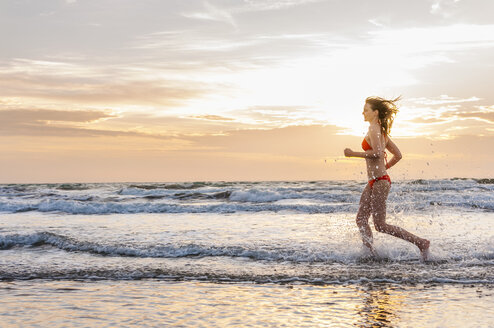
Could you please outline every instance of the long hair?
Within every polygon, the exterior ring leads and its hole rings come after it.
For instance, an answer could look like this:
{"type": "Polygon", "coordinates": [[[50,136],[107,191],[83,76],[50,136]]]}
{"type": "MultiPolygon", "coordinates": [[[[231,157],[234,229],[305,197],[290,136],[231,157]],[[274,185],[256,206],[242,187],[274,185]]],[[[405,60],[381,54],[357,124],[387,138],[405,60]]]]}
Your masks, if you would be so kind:
{"type": "Polygon", "coordinates": [[[378,110],[379,112],[378,116],[380,125],[381,127],[381,131],[384,136],[388,136],[390,132],[394,120],[394,116],[398,113],[398,109],[395,103],[400,100],[401,96],[394,99],[386,99],[379,97],[373,96],[366,98],[366,102],[370,105],[373,110],[378,110]]]}

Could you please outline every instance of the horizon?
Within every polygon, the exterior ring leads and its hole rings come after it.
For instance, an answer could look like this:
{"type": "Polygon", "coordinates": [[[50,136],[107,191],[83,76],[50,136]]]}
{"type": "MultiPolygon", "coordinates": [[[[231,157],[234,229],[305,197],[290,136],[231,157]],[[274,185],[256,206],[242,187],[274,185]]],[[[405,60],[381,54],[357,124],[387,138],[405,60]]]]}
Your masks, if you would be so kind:
{"type": "MultiPolygon", "coordinates": [[[[368,180],[362,179],[329,179],[325,180],[210,180],[186,181],[188,180],[180,181],[74,181],[54,182],[10,183],[0,183],[0,185],[64,185],[87,184],[148,184],[152,185],[165,184],[189,184],[202,183],[206,184],[235,183],[285,183],[304,183],[335,182],[352,182],[366,184],[368,180]]],[[[489,184],[494,183],[494,179],[483,177],[449,177],[447,178],[438,178],[424,179],[420,178],[416,179],[412,178],[408,179],[399,179],[392,181],[396,183],[406,183],[418,181],[453,180],[474,180],[481,184],[489,184]]]]}

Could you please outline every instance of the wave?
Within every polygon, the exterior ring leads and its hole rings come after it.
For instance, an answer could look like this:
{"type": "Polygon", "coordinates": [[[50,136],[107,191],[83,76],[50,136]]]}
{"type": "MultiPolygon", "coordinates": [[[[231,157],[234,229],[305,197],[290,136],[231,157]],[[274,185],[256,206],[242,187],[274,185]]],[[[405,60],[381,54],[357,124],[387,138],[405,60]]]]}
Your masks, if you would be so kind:
{"type": "Polygon", "coordinates": [[[230,197],[230,200],[234,201],[247,202],[270,202],[277,201],[282,199],[297,198],[301,195],[295,195],[286,193],[282,193],[274,191],[267,191],[257,190],[253,190],[245,191],[234,191],[230,197]]]}
{"type": "MultiPolygon", "coordinates": [[[[308,199],[290,199],[267,202],[230,201],[227,197],[227,192],[212,195],[196,194],[185,194],[175,196],[175,203],[166,200],[164,196],[155,196],[151,195],[129,201],[120,199],[106,199],[95,201],[91,198],[78,200],[50,199],[39,201],[16,201],[0,202],[0,212],[9,213],[17,213],[33,211],[73,214],[99,215],[116,214],[159,213],[216,213],[220,214],[229,213],[249,212],[253,213],[262,212],[285,212],[313,214],[354,213],[358,210],[358,201],[346,202],[326,202],[308,199]],[[195,203],[194,200],[204,200],[208,202],[195,203]],[[185,202],[177,204],[176,200],[185,202]]],[[[494,203],[489,199],[469,200],[457,199],[437,199],[433,198],[408,201],[399,198],[390,197],[388,204],[389,210],[395,213],[407,212],[408,213],[428,211],[439,209],[446,209],[451,210],[455,209],[478,210],[489,212],[494,212],[494,203]]]]}
{"type": "Polygon", "coordinates": [[[409,181],[409,184],[415,185],[416,184],[423,185],[427,185],[429,182],[427,180],[421,179],[416,179],[418,180],[413,180],[409,181]]]}
{"type": "Polygon", "coordinates": [[[276,284],[336,285],[344,284],[390,283],[403,285],[428,284],[494,284],[494,276],[490,274],[474,274],[457,272],[453,273],[446,271],[441,272],[427,271],[427,265],[422,265],[421,272],[414,273],[414,268],[410,267],[407,272],[389,272],[385,273],[379,272],[374,273],[370,270],[339,270],[322,273],[301,273],[297,274],[269,272],[263,273],[227,272],[203,270],[199,269],[194,270],[183,268],[172,268],[147,266],[136,268],[127,268],[123,267],[113,268],[80,268],[76,269],[64,268],[32,268],[17,270],[7,270],[0,268],[0,281],[31,280],[35,279],[52,280],[133,280],[152,279],[164,281],[196,281],[220,283],[243,283],[276,284]]]}
{"type": "Polygon", "coordinates": [[[482,178],[484,179],[476,179],[474,180],[478,182],[476,183],[483,184],[494,184],[494,179],[482,178]]]}
{"type": "Polygon", "coordinates": [[[63,190],[84,190],[91,189],[91,186],[84,184],[77,183],[75,184],[61,184],[56,186],[56,189],[63,190]]]}
{"type": "Polygon", "coordinates": [[[69,252],[85,252],[99,255],[150,258],[212,257],[222,256],[244,258],[249,258],[254,260],[273,261],[308,262],[323,262],[341,260],[343,258],[323,252],[315,252],[305,253],[301,251],[286,249],[288,250],[253,248],[248,248],[241,246],[208,246],[192,244],[184,245],[152,246],[141,248],[130,247],[123,245],[106,245],[85,241],[79,241],[73,238],[49,232],[39,232],[30,234],[16,234],[0,236],[0,250],[10,249],[19,246],[23,246],[38,247],[48,245],[69,252]]]}
{"type": "MultiPolygon", "coordinates": [[[[77,214],[150,213],[222,213],[272,211],[293,211],[305,213],[333,213],[337,211],[356,211],[364,182],[328,182],[242,182],[220,183],[200,182],[167,184],[163,183],[136,184],[122,183],[98,184],[55,184],[33,185],[0,185],[0,212],[13,213],[31,211],[77,214]]],[[[393,183],[388,202],[391,208],[401,211],[428,211],[436,208],[461,209],[485,211],[494,211],[494,179],[477,179],[413,180],[393,183]]]]}
{"type": "Polygon", "coordinates": [[[348,195],[349,191],[337,190],[330,191],[326,190],[306,187],[298,188],[291,187],[275,188],[228,188],[210,187],[198,190],[194,188],[190,189],[184,189],[179,191],[160,188],[123,188],[118,191],[118,195],[127,196],[145,197],[150,196],[162,196],[174,198],[225,198],[233,201],[250,202],[271,202],[283,199],[315,198],[323,200],[325,199],[330,200],[336,198],[343,198],[348,195]]]}
{"type": "Polygon", "coordinates": [[[224,191],[222,192],[221,192],[210,194],[194,192],[195,193],[177,193],[173,195],[175,198],[183,200],[186,199],[229,199],[232,192],[230,191],[224,191]]]}
{"type": "Polygon", "coordinates": [[[216,182],[218,183],[210,182],[192,182],[190,183],[173,183],[169,184],[165,183],[140,184],[131,184],[128,188],[151,190],[159,189],[172,190],[196,189],[206,187],[224,187],[232,185],[234,183],[222,182],[216,182]]]}
{"type": "Polygon", "coordinates": [[[267,211],[271,212],[290,211],[300,213],[329,213],[354,211],[357,209],[357,204],[326,204],[318,205],[261,203],[257,204],[245,203],[246,204],[228,202],[205,204],[179,204],[144,202],[137,203],[105,202],[89,202],[70,200],[46,200],[39,202],[0,202],[0,212],[7,212],[14,213],[30,211],[49,212],[95,215],[104,214],[125,214],[148,213],[226,213],[249,212],[260,212],[267,211]]]}
{"type": "MultiPolygon", "coordinates": [[[[385,257],[375,260],[355,253],[347,254],[342,254],[326,248],[318,250],[311,248],[296,247],[292,248],[288,247],[248,246],[221,246],[192,244],[180,245],[155,245],[139,247],[134,247],[123,245],[108,245],[78,240],[74,238],[50,232],[36,232],[28,234],[20,234],[0,235],[0,250],[5,250],[17,247],[39,247],[47,245],[69,252],[84,252],[98,255],[147,258],[217,257],[248,258],[257,261],[281,261],[297,263],[363,263],[377,261],[381,263],[394,262],[404,263],[417,261],[416,255],[402,255],[395,258],[385,257]]],[[[487,262],[494,260],[494,249],[487,249],[483,251],[470,254],[468,259],[476,263],[480,261],[487,262]]],[[[438,264],[453,262],[465,262],[465,256],[451,255],[445,258],[436,258],[431,262],[438,264]]]]}

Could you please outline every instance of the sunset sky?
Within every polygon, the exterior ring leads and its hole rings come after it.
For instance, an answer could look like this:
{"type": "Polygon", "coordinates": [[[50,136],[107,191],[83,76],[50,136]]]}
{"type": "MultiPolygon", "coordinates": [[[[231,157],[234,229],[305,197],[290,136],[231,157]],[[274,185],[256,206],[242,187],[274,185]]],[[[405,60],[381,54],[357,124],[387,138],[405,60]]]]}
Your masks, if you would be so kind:
{"type": "Polygon", "coordinates": [[[204,180],[289,180],[366,179],[363,159],[344,159],[342,150],[347,147],[357,150],[368,126],[361,115],[366,96],[403,97],[391,135],[403,153],[403,160],[388,173],[396,180],[423,178],[466,177],[493,177],[494,148],[494,0],[353,1],[343,0],[212,0],[206,1],[184,0],[11,0],[0,2],[0,183],[29,182],[193,181],[204,180]]]}

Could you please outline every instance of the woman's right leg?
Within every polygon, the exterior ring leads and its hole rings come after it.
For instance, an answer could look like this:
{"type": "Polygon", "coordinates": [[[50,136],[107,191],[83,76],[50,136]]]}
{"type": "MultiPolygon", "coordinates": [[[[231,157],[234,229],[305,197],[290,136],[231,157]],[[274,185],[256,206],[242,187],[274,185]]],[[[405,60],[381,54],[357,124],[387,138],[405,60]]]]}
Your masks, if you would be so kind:
{"type": "Polygon", "coordinates": [[[357,214],[356,221],[358,227],[362,238],[363,244],[370,250],[373,255],[376,255],[373,245],[373,237],[371,229],[368,222],[371,214],[371,189],[369,184],[367,184],[362,193],[359,204],[359,209],[357,214]]]}
{"type": "Polygon", "coordinates": [[[385,181],[379,181],[374,184],[373,191],[371,195],[371,205],[374,224],[377,231],[389,234],[412,243],[418,247],[424,260],[427,259],[430,242],[411,233],[400,227],[386,223],[386,201],[390,187],[389,183],[385,181]]]}

